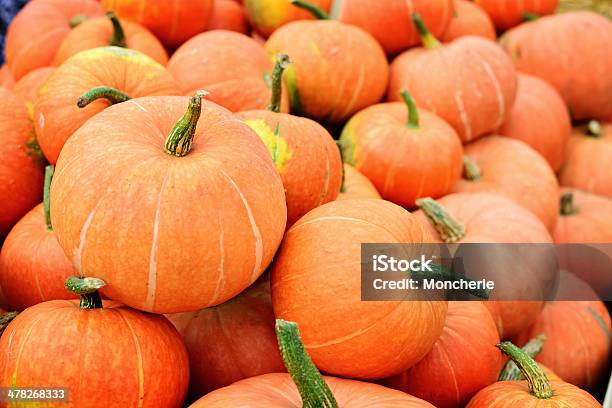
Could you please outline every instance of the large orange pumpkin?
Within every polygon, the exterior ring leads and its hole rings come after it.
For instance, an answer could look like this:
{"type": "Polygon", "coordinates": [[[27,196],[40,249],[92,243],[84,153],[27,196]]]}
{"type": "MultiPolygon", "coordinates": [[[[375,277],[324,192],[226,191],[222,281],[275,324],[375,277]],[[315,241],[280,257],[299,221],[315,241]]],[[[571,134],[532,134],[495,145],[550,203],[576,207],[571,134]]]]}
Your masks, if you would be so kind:
{"type": "Polygon", "coordinates": [[[612,75],[612,58],[601,57],[612,55],[612,23],[609,19],[591,12],[583,11],[564,13],[539,19],[519,26],[509,31],[500,39],[500,43],[512,58],[516,66],[520,71],[537,76],[547,81],[557,89],[571,110],[572,119],[606,119],[612,115],[612,75]],[[555,44],[554,48],[548,44],[555,44]]]}
{"type": "Polygon", "coordinates": [[[517,97],[508,117],[497,133],[501,135],[521,140],[529,145],[544,157],[555,171],[559,170],[565,159],[565,152],[571,131],[571,120],[566,105],[558,92],[546,82],[536,77],[520,73],[519,77],[517,97]]]}
{"type": "Polygon", "coordinates": [[[303,217],[288,230],[272,268],[272,300],[276,317],[299,322],[306,348],[318,367],[328,373],[353,378],[374,379],[398,374],[415,364],[429,352],[442,331],[447,307],[445,301],[361,301],[361,243],[410,243],[433,242],[431,237],[417,219],[400,207],[383,200],[367,199],[335,201],[316,208],[303,217]]]}
{"type": "Polygon", "coordinates": [[[497,136],[491,136],[464,147],[467,158],[464,164],[464,176],[455,187],[455,192],[488,192],[500,194],[512,199],[534,213],[545,224],[549,231],[553,231],[559,211],[558,192],[558,183],[552,170],[544,158],[524,142],[509,138],[497,136]]]}
{"type": "Polygon", "coordinates": [[[4,88],[0,88],[0,138],[3,147],[0,151],[0,198],[0,240],[5,237],[14,224],[20,219],[42,199],[43,175],[43,161],[37,148],[33,127],[24,103],[16,96],[4,88]]]}
{"type": "Polygon", "coordinates": [[[476,4],[486,11],[498,29],[505,30],[515,26],[529,19],[533,16],[542,16],[554,13],[559,3],[559,0],[474,0],[476,4]]]}
{"type": "Polygon", "coordinates": [[[187,354],[180,336],[167,319],[162,316],[142,313],[111,301],[103,304],[97,292],[91,292],[103,285],[98,280],[71,278],[66,284],[77,293],[82,293],[81,301],[55,300],[36,305],[19,314],[10,324],[0,340],[0,386],[22,388],[42,386],[67,389],[69,402],[48,404],[70,408],[119,407],[138,406],[156,408],[181,408],[184,400],[189,380],[189,370],[187,354]]]}
{"type": "MultiPolygon", "coordinates": [[[[293,4],[288,0],[244,0],[245,11],[250,22],[254,29],[262,36],[267,37],[274,31],[281,26],[293,21],[311,19],[315,18],[309,11],[304,10],[293,4]]],[[[320,8],[325,12],[329,11],[333,0],[312,0],[310,3],[320,8]]]]}
{"type": "Polygon", "coordinates": [[[369,198],[376,199],[382,198],[376,188],[369,179],[352,166],[345,163],[343,165],[343,180],[339,195],[338,196],[338,200],[354,199],[367,199],[369,198]]]}
{"type": "Polygon", "coordinates": [[[137,22],[146,27],[169,48],[177,47],[187,40],[205,29],[213,9],[213,0],[102,0],[102,5],[108,10],[114,11],[121,18],[137,22]]]}
{"type": "Polygon", "coordinates": [[[234,0],[214,0],[214,4],[212,13],[205,30],[215,30],[220,29],[234,31],[246,34],[250,31],[247,23],[243,6],[234,0]]]}
{"type": "Polygon", "coordinates": [[[10,25],[6,37],[6,58],[7,64],[15,79],[18,80],[32,70],[51,65],[58,49],[63,40],[69,33],[72,27],[85,18],[103,15],[103,9],[96,0],[37,0],[29,2],[17,15],[10,25]]]}
{"type": "Polygon", "coordinates": [[[449,193],[461,176],[463,151],[460,139],[454,129],[443,120],[426,110],[417,108],[411,96],[405,90],[402,94],[406,103],[384,103],[371,106],[361,111],[351,118],[344,128],[340,139],[343,150],[343,160],[354,166],[372,181],[383,198],[405,207],[415,207],[415,199],[428,196],[439,197],[449,193]]]}
{"type": "Polygon", "coordinates": [[[252,130],[226,110],[211,102],[201,101],[203,92],[193,97],[154,97],[140,98],[110,107],[87,121],[68,141],[59,159],[51,191],[51,209],[52,223],[62,247],[81,274],[102,278],[108,283],[104,293],[109,297],[142,310],[166,313],[192,311],[222,303],[244,290],[262,274],[280,244],[286,224],[286,206],[282,183],[265,146],[252,130]]]}
{"type": "Polygon", "coordinates": [[[447,28],[441,38],[442,42],[449,42],[466,35],[474,35],[483,37],[494,41],[497,37],[494,25],[488,15],[479,6],[468,0],[454,0],[454,5],[455,11],[451,20],[447,28]]]}
{"type": "Polygon", "coordinates": [[[24,102],[28,110],[30,117],[33,118],[34,112],[34,105],[39,97],[39,90],[49,77],[56,69],[55,67],[42,67],[34,70],[25,75],[17,82],[13,88],[13,93],[21,98],[24,102]]]}
{"type": "Polygon", "coordinates": [[[50,163],[56,163],[64,145],[74,132],[90,118],[107,108],[110,104],[122,102],[130,98],[152,95],[177,95],[178,91],[174,80],[165,68],[147,56],[136,51],[117,47],[102,47],[81,52],[68,60],[54,72],[40,89],[39,98],[34,107],[34,119],[36,132],[42,151],[50,163]]]}
{"type": "Polygon", "coordinates": [[[390,101],[400,100],[402,89],[409,89],[418,105],[435,113],[453,126],[464,142],[472,141],[498,128],[505,120],[515,99],[517,75],[511,61],[494,42],[481,37],[471,36],[461,37],[450,43],[443,45],[437,41],[427,29],[418,15],[414,15],[415,24],[419,27],[424,47],[414,48],[398,56],[391,64],[390,82],[387,97],[390,101]]]}
{"type": "MultiPolygon", "coordinates": [[[[210,92],[209,99],[221,105],[234,112],[245,110],[260,109],[265,109],[271,97],[271,90],[265,79],[270,76],[273,67],[273,63],[260,44],[248,36],[238,33],[222,30],[215,30],[198,35],[189,40],[174,53],[168,64],[168,70],[177,79],[181,92],[186,95],[191,95],[199,89],[205,89],[210,92]]],[[[287,97],[284,101],[281,110],[287,113],[288,107],[287,97]]]]}
{"type": "Polygon", "coordinates": [[[555,243],[561,244],[584,243],[612,243],[612,200],[606,197],[599,196],[576,189],[567,188],[563,188],[560,192],[561,205],[560,216],[557,222],[553,235],[555,243]]]}

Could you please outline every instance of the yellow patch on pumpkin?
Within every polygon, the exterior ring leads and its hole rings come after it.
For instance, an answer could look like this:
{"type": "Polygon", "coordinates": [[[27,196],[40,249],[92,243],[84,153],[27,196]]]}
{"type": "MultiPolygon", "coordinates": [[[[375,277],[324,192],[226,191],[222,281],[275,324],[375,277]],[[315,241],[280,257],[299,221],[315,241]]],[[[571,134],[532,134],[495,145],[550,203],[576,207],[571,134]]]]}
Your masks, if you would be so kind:
{"type": "Polygon", "coordinates": [[[289,147],[285,138],[280,135],[280,129],[277,134],[263,119],[251,119],[244,122],[254,130],[266,146],[279,173],[282,173],[293,156],[293,152],[289,147]]]}

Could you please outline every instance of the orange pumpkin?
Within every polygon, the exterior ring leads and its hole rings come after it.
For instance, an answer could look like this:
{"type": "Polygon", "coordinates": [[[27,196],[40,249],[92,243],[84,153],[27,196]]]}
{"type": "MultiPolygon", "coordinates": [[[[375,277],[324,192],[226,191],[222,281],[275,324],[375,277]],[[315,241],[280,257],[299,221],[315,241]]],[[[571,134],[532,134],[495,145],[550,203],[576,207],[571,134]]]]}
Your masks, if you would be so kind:
{"type": "Polygon", "coordinates": [[[84,51],[72,57],[59,67],[48,79],[39,91],[39,98],[34,107],[34,119],[36,131],[41,148],[47,159],[52,164],[56,163],[64,145],[74,132],[90,118],[107,108],[110,104],[122,102],[130,98],[151,95],[172,95],[179,94],[174,80],[165,68],[147,56],[136,51],[117,47],[102,47],[84,51]]]}
{"type": "MultiPolygon", "coordinates": [[[[267,38],[277,29],[281,26],[296,20],[304,20],[316,18],[310,12],[292,4],[290,0],[245,0],[244,5],[246,14],[249,21],[255,30],[261,35],[267,38]]],[[[318,7],[325,12],[329,11],[333,0],[313,0],[309,2],[318,7]]]]}
{"type": "MultiPolygon", "coordinates": [[[[246,35],[224,30],[216,30],[201,34],[189,40],[174,53],[168,64],[168,70],[177,79],[181,92],[186,95],[191,95],[199,89],[205,89],[210,92],[209,100],[221,105],[234,112],[257,109],[265,109],[271,97],[271,91],[266,82],[273,68],[273,64],[261,45],[246,35]]],[[[288,112],[288,104],[284,97],[284,102],[281,107],[281,111],[288,112]]]]}
{"type": "Polygon", "coordinates": [[[232,0],[214,0],[214,4],[212,13],[207,25],[206,30],[215,30],[220,29],[234,31],[246,34],[250,31],[246,20],[243,6],[232,0]]]}
{"type": "Polygon", "coordinates": [[[553,87],[543,80],[526,74],[519,74],[518,90],[516,100],[508,117],[497,133],[501,135],[521,140],[525,142],[544,157],[555,171],[559,170],[565,158],[565,152],[571,131],[571,120],[566,105],[558,92],[553,87]]]}
{"type": "Polygon", "coordinates": [[[15,83],[15,79],[13,77],[11,72],[6,64],[2,64],[1,68],[0,69],[0,86],[10,90],[11,89],[12,89],[15,83]]]}
{"type": "Polygon", "coordinates": [[[146,27],[169,48],[176,48],[187,40],[205,29],[213,10],[213,0],[102,0],[102,5],[108,10],[114,11],[120,18],[137,22],[146,27]]]}
{"type": "Polygon", "coordinates": [[[282,74],[290,63],[289,56],[281,54],[278,58],[272,75],[272,98],[267,110],[258,110],[241,112],[236,115],[255,131],[267,147],[283,182],[287,204],[287,226],[290,226],[310,210],[324,203],[335,200],[340,190],[342,171],[342,164],[338,150],[332,137],[325,128],[312,120],[280,112],[281,100],[282,74]]]}
{"type": "Polygon", "coordinates": [[[612,116],[612,75],[612,58],[601,58],[605,55],[612,55],[612,22],[605,17],[588,11],[564,13],[545,17],[519,26],[507,32],[499,41],[502,46],[512,58],[517,68],[522,72],[537,76],[547,81],[558,90],[569,107],[573,119],[605,119],[612,116]],[[545,46],[554,43],[554,47],[545,46]]]}
{"type": "Polygon", "coordinates": [[[39,90],[49,77],[56,69],[55,67],[42,67],[34,70],[24,76],[17,82],[13,88],[13,93],[19,97],[24,101],[30,117],[33,118],[34,112],[34,105],[39,97],[39,90]]]}
{"type": "Polygon", "coordinates": [[[405,207],[414,208],[416,199],[428,196],[439,197],[449,193],[461,176],[463,151],[461,141],[453,128],[437,116],[423,109],[417,109],[414,101],[407,92],[403,91],[404,103],[384,103],[371,106],[353,116],[345,126],[340,139],[343,150],[344,161],[354,166],[372,181],[383,198],[405,207]]]}
{"type": "Polygon", "coordinates": [[[97,1],[93,0],[35,0],[27,3],[25,7],[20,11],[10,25],[6,37],[6,62],[14,78],[18,80],[32,70],[51,65],[58,49],[64,38],[68,35],[72,28],[85,19],[91,17],[103,15],[103,9],[97,1]]]}
{"type": "Polygon", "coordinates": [[[80,24],[65,37],[54,58],[54,64],[59,65],[78,52],[98,47],[111,46],[126,47],[141,52],[164,66],[169,60],[165,49],[156,37],[149,31],[139,24],[128,21],[120,21],[112,12],[108,12],[106,16],[89,19],[80,24]]]}
{"type": "Polygon", "coordinates": [[[465,147],[466,160],[464,164],[464,175],[454,188],[454,192],[489,192],[503,195],[522,205],[536,215],[545,224],[549,231],[553,231],[559,213],[558,190],[558,183],[552,170],[544,158],[524,142],[514,139],[497,136],[490,136],[465,147]]]}
{"type": "Polygon", "coordinates": [[[5,237],[14,224],[42,200],[43,176],[43,160],[37,146],[32,124],[24,104],[19,98],[4,88],[0,88],[0,137],[3,147],[0,151],[0,198],[0,240],[5,237]]]}
{"type": "Polygon", "coordinates": [[[470,1],[464,0],[454,0],[454,4],[455,12],[447,28],[441,38],[442,42],[450,42],[462,36],[473,35],[480,36],[492,40],[496,40],[497,36],[493,23],[484,10],[477,5],[470,1]]]}
{"type": "Polygon", "coordinates": [[[493,21],[496,27],[501,30],[505,30],[518,25],[523,22],[532,18],[533,16],[537,17],[554,13],[559,3],[559,0],[474,0],[477,5],[484,9],[493,21]]]}
{"type": "Polygon", "coordinates": [[[384,200],[368,199],[334,201],[312,210],[289,229],[275,258],[272,270],[272,301],[276,317],[299,322],[306,347],[317,367],[328,373],[345,377],[368,379],[382,378],[397,374],[415,364],[429,352],[442,331],[447,307],[445,301],[405,301],[361,302],[361,243],[407,243],[432,242],[432,238],[416,218],[400,207],[384,200]]]}
{"type": "Polygon", "coordinates": [[[191,97],[154,97],[140,98],[110,107],[87,121],[67,142],[60,156],[51,190],[51,209],[52,223],[61,246],[81,274],[103,278],[108,284],[104,292],[108,297],[142,310],[164,313],[192,311],[222,303],[243,291],[262,274],[280,244],[286,224],[286,207],[282,183],[265,146],[250,128],[225,109],[211,102],[201,100],[204,92],[191,97]]]}
{"type": "Polygon", "coordinates": [[[337,200],[356,199],[367,199],[369,198],[376,199],[382,198],[376,188],[369,179],[352,166],[345,163],[343,165],[343,182],[337,200]]]}
{"type": "Polygon", "coordinates": [[[606,197],[599,196],[576,189],[564,188],[560,191],[561,205],[560,216],[557,222],[553,235],[555,243],[561,244],[582,243],[608,243],[612,242],[612,200],[606,197]]]}
{"type": "Polygon", "coordinates": [[[411,49],[398,56],[391,64],[390,82],[387,99],[391,101],[401,100],[400,91],[409,88],[418,105],[433,112],[452,125],[464,142],[470,142],[498,128],[505,120],[514,102],[516,90],[517,75],[511,61],[493,41],[474,36],[461,37],[450,43],[443,45],[437,41],[427,29],[418,15],[414,15],[415,24],[419,27],[424,47],[411,49]]]}

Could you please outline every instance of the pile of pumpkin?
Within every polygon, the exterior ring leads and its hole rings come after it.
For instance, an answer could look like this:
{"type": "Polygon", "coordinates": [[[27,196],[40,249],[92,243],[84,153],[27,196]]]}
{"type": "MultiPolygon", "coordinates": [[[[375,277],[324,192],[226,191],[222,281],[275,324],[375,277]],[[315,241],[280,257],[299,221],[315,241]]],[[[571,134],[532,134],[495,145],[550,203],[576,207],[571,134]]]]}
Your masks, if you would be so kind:
{"type": "MultiPolygon", "coordinates": [[[[610,316],[602,301],[531,302],[361,301],[360,243],[611,243],[612,231],[612,21],[588,10],[554,14],[558,1],[486,0],[335,0],[213,0],[31,0],[9,27],[0,91],[0,306],[0,330],[0,387],[68,387],[70,403],[47,406],[96,407],[177,407],[198,399],[191,407],[432,407],[597,407],[601,404],[590,394],[608,380],[611,349],[610,316]]],[[[610,290],[612,280],[607,277],[598,289],[610,290]]],[[[522,272],[507,270],[511,280],[522,272]]]]}

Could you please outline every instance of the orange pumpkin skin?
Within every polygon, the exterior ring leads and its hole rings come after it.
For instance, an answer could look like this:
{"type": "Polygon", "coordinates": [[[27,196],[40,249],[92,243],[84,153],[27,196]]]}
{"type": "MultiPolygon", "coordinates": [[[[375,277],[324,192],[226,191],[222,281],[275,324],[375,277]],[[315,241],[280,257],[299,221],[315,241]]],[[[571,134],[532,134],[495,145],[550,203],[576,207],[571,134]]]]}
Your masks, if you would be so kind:
{"type": "Polygon", "coordinates": [[[512,62],[494,42],[480,37],[465,36],[436,49],[414,48],[399,55],[391,64],[390,82],[387,97],[388,101],[399,101],[401,89],[408,89],[418,105],[435,113],[454,127],[464,143],[472,141],[498,128],[505,120],[514,102],[517,83],[517,74],[512,62]],[[462,67],[460,71],[455,68],[462,67]]]}
{"type": "MultiPolygon", "coordinates": [[[[110,40],[113,34],[113,26],[108,17],[97,17],[85,21],[71,31],[65,38],[61,44],[54,58],[54,65],[60,65],[69,58],[81,51],[111,45],[110,40]]],[[[133,49],[142,53],[148,56],[162,65],[166,65],[168,61],[168,56],[166,51],[157,38],[149,31],[141,25],[125,20],[121,20],[120,23],[124,31],[127,48],[133,49]]]]}
{"type": "Polygon", "coordinates": [[[342,188],[338,196],[337,200],[358,199],[382,199],[376,188],[369,179],[352,166],[345,163],[343,164],[344,174],[344,180],[342,188]]]}
{"type": "Polygon", "coordinates": [[[612,242],[612,200],[608,198],[585,192],[581,190],[568,188],[563,188],[560,193],[561,196],[566,193],[571,192],[573,196],[573,203],[574,211],[570,214],[561,214],[558,220],[553,234],[554,242],[560,244],[583,243],[608,243],[612,242]]]}
{"type": "MultiPolygon", "coordinates": [[[[254,40],[242,34],[223,30],[216,30],[201,34],[189,40],[174,53],[168,64],[168,70],[177,79],[182,95],[193,95],[198,89],[204,89],[210,92],[208,99],[234,112],[246,110],[265,109],[271,96],[271,91],[264,79],[265,75],[270,74],[274,65],[261,45],[254,40]]],[[[288,112],[288,99],[282,97],[281,112],[288,112]]]]}
{"type": "Polygon", "coordinates": [[[316,208],[303,217],[288,230],[272,267],[272,301],[276,317],[297,322],[307,351],[319,370],[341,376],[366,379],[383,378],[400,373],[416,363],[429,352],[442,331],[448,302],[406,301],[361,302],[361,243],[373,242],[408,243],[432,242],[432,238],[413,216],[400,207],[384,200],[366,199],[335,201],[316,208]],[[342,288],[342,296],[338,295],[338,288],[342,288]]]}
{"type": "Polygon", "coordinates": [[[77,297],[65,289],[64,282],[71,276],[76,276],[77,272],[60,247],[54,232],[47,230],[45,219],[43,204],[41,203],[24,216],[13,228],[7,237],[0,253],[0,285],[7,303],[12,310],[20,310],[48,300],[63,299],[72,299],[77,297]]]}
{"type": "MultiPolygon", "coordinates": [[[[309,12],[291,4],[289,1],[281,0],[245,0],[244,4],[246,15],[253,28],[261,35],[266,38],[270,36],[273,32],[281,26],[296,20],[305,20],[314,19],[313,15],[309,12]]],[[[319,7],[325,11],[329,11],[332,4],[333,0],[314,0],[308,2],[319,7]]]]}
{"type": "Polygon", "coordinates": [[[12,75],[7,65],[3,64],[0,69],[0,86],[10,90],[12,89],[15,83],[15,80],[12,75]]]}
{"type": "MultiPolygon", "coordinates": [[[[210,393],[193,404],[188,408],[223,408],[232,407],[267,408],[302,408],[303,403],[299,393],[289,374],[273,373],[246,379],[210,393]]],[[[396,390],[391,389],[375,384],[346,379],[330,377],[323,377],[332,391],[339,407],[364,408],[378,407],[383,408],[402,407],[411,408],[434,408],[429,403],[396,390]]]]}
{"type": "Polygon", "coordinates": [[[252,130],[226,110],[211,102],[204,101],[191,151],[184,157],[171,156],[162,150],[167,137],[177,120],[184,115],[188,97],[146,97],[111,106],[87,121],[68,141],[58,161],[51,188],[51,219],[61,246],[82,274],[103,279],[108,285],[102,290],[108,297],[139,309],[159,313],[176,313],[196,310],[220,304],[242,292],[262,274],[280,243],[285,228],[286,207],[282,183],[266,148],[252,130]],[[124,251],[128,241],[131,250],[124,251]]]}
{"type": "Polygon", "coordinates": [[[497,37],[496,31],[492,21],[482,8],[470,1],[464,0],[454,0],[454,6],[455,12],[447,28],[441,38],[442,42],[450,42],[462,36],[471,35],[480,36],[494,41],[497,37]]]}
{"type": "Polygon", "coordinates": [[[29,2],[17,15],[10,25],[6,37],[6,58],[7,64],[15,79],[18,80],[32,70],[51,65],[57,51],[63,40],[71,30],[70,20],[78,16],[95,17],[104,14],[100,3],[94,0],[38,0],[29,2]]]}
{"type": "Polygon", "coordinates": [[[264,46],[270,55],[276,55],[280,53],[289,55],[294,63],[285,70],[284,80],[289,94],[291,109],[298,114],[329,123],[339,123],[347,119],[356,112],[379,101],[383,97],[388,81],[388,64],[383,50],[372,36],[358,27],[329,20],[296,21],[281,27],[272,34],[264,46]],[[367,56],[356,65],[353,56],[355,52],[367,56]]]}
{"type": "Polygon", "coordinates": [[[28,145],[34,138],[33,128],[24,104],[20,99],[4,88],[0,88],[0,139],[4,147],[0,152],[0,195],[2,199],[0,203],[0,240],[6,236],[13,225],[35,206],[42,201],[43,177],[43,168],[42,161],[28,145]]]}
{"type": "Polygon", "coordinates": [[[307,212],[318,206],[336,199],[340,189],[342,174],[342,164],[339,152],[333,139],[326,129],[312,120],[287,114],[260,110],[242,112],[236,115],[255,131],[267,146],[283,182],[287,204],[287,227],[292,225],[307,212]],[[278,138],[274,133],[278,126],[278,138]]]}
{"type": "Polygon", "coordinates": [[[411,1],[397,0],[386,0],[382,6],[380,0],[336,0],[331,14],[340,21],[360,27],[374,36],[384,49],[387,54],[394,54],[421,43],[417,31],[411,21],[411,14],[416,12],[420,14],[430,30],[436,36],[442,36],[451,20],[454,12],[454,0],[415,0],[411,1]]]}
{"type": "Polygon", "coordinates": [[[554,301],[547,303],[534,325],[519,335],[516,339],[517,344],[524,344],[531,336],[543,333],[546,337],[545,346],[540,354],[535,357],[536,361],[541,362],[551,369],[565,381],[583,389],[594,389],[609,373],[612,344],[610,340],[611,324],[610,316],[603,302],[597,301],[554,301]]]}
{"type": "Polygon", "coordinates": [[[286,371],[279,353],[274,328],[274,316],[271,303],[269,277],[263,277],[248,289],[236,297],[218,306],[197,311],[171,315],[167,316],[183,337],[190,359],[190,394],[198,397],[220,388],[225,387],[237,381],[263,374],[286,371]]]}
{"type": "Polygon", "coordinates": [[[494,346],[500,341],[497,328],[487,308],[480,302],[452,302],[448,303],[448,312],[443,332],[431,351],[417,364],[405,372],[397,376],[384,380],[383,384],[423,399],[440,408],[451,408],[462,407],[481,389],[495,382],[502,367],[502,353],[494,346]],[[436,378],[435,383],[430,380],[436,378]]]}
{"type": "Polygon", "coordinates": [[[0,341],[0,385],[4,387],[34,387],[43,384],[48,387],[68,387],[70,401],[50,405],[71,408],[92,408],[97,407],[122,408],[130,406],[139,406],[157,408],[180,408],[184,400],[189,380],[189,370],[187,354],[180,336],[164,316],[141,313],[111,301],[105,303],[105,308],[86,310],[79,308],[79,301],[53,300],[33,306],[17,316],[5,331],[0,341]]]}
{"type": "Polygon", "coordinates": [[[475,0],[475,3],[485,10],[492,20],[497,28],[501,30],[505,30],[518,25],[525,21],[525,14],[534,14],[540,16],[546,15],[554,13],[559,3],[559,0],[475,0]]]}
{"type": "Polygon", "coordinates": [[[606,119],[612,115],[612,78],[609,74],[612,70],[612,58],[601,58],[601,55],[612,55],[612,22],[600,15],[591,12],[583,11],[565,13],[545,17],[519,26],[507,32],[500,40],[500,44],[511,56],[518,70],[544,79],[558,90],[569,107],[573,119],[606,119]],[[546,47],[542,45],[555,43],[555,47],[546,47]]]}
{"type": "Polygon", "coordinates": [[[233,31],[245,34],[248,34],[249,30],[243,7],[235,1],[231,0],[214,0],[214,4],[212,13],[207,25],[206,30],[215,30],[220,29],[233,31]]]}
{"type": "Polygon", "coordinates": [[[497,133],[501,135],[521,140],[529,145],[544,157],[555,171],[559,170],[565,158],[565,151],[571,132],[571,120],[566,105],[558,92],[545,81],[535,77],[520,73],[519,78],[519,85],[516,100],[508,117],[497,133]]]}
{"type": "Polygon", "coordinates": [[[423,109],[418,109],[419,127],[410,129],[407,125],[408,111],[406,105],[398,102],[373,105],[359,112],[349,120],[342,133],[341,140],[344,147],[344,161],[354,166],[372,181],[383,198],[404,207],[414,208],[416,199],[429,196],[437,198],[450,192],[461,176],[463,151],[461,141],[453,128],[437,116],[423,109]],[[410,160],[405,159],[412,156],[410,160]]]}
{"type": "Polygon", "coordinates": [[[544,158],[525,143],[517,140],[498,136],[490,136],[465,147],[465,154],[480,167],[482,174],[480,180],[474,182],[463,177],[454,188],[454,192],[489,192],[503,195],[513,200],[531,211],[545,224],[549,231],[553,231],[559,213],[558,188],[558,183],[552,170],[544,158]]]}
{"type": "Polygon", "coordinates": [[[213,10],[213,0],[102,0],[102,4],[106,10],[114,11],[121,18],[137,22],[146,27],[166,46],[170,48],[176,48],[187,40],[205,29],[213,10]]]}
{"type": "Polygon", "coordinates": [[[100,86],[109,86],[126,93],[132,98],[153,95],[178,95],[175,80],[165,68],[145,55],[135,51],[118,47],[102,47],[84,51],[66,61],[51,75],[39,91],[39,98],[34,107],[34,119],[36,132],[41,149],[49,162],[55,164],[65,143],[78,128],[89,119],[109,106],[110,102],[104,99],[96,100],[84,108],[79,108],[76,103],[78,98],[90,89],[100,86]]]}
{"type": "Polygon", "coordinates": [[[34,70],[25,75],[17,82],[13,88],[13,93],[22,99],[24,102],[31,118],[33,118],[34,105],[38,99],[39,95],[39,90],[49,77],[56,69],[55,67],[42,67],[34,70]]]}

